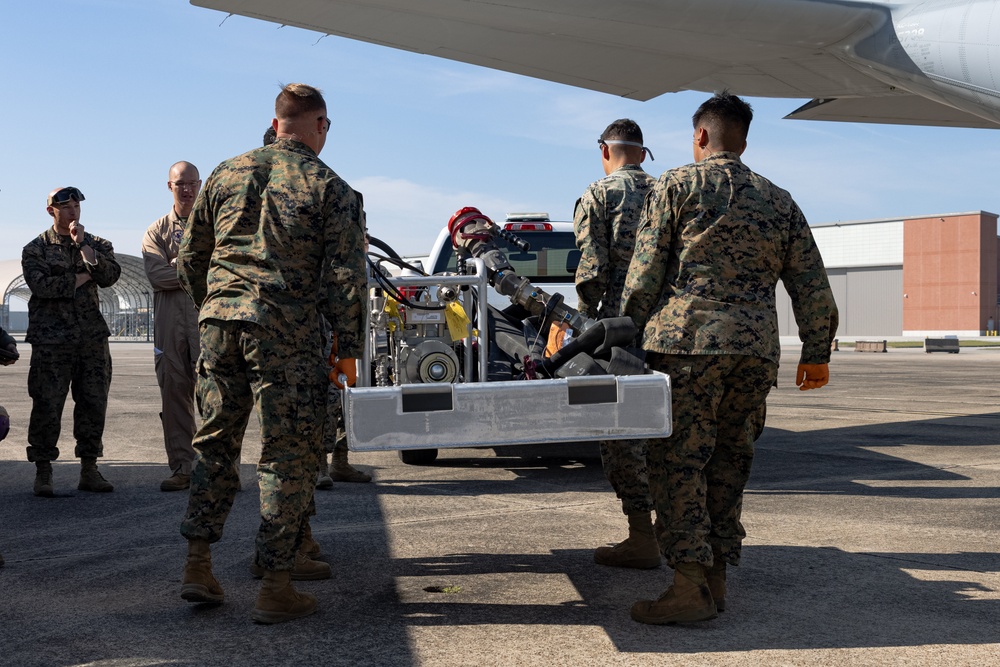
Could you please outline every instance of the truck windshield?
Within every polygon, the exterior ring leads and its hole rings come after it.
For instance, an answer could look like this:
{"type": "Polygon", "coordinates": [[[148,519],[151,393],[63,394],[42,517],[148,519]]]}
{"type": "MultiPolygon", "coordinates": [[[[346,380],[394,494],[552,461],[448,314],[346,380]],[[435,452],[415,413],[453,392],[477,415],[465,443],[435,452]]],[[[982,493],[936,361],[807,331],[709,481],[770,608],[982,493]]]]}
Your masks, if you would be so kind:
{"type": "MultiPolygon", "coordinates": [[[[523,232],[518,235],[532,246],[528,251],[522,251],[501,239],[497,239],[498,246],[503,250],[516,273],[532,282],[551,283],[573,283],[577,266],[580,259],[580,252],[576,247],[573,232],[523,232]]],[[[434,273],[457,272],[457,259],[452,246],[450,252],[442,254],[434,268],[434,273]]]]}

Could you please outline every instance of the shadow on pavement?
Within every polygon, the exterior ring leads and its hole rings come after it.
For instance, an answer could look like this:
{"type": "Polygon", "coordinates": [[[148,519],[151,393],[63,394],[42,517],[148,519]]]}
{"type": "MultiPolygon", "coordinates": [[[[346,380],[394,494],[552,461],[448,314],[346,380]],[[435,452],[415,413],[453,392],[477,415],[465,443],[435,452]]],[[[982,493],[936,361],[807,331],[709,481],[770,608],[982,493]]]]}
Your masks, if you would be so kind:
{"type": "Polygon", "coordinates": [[[636,599],[657,597],[668,585],[669,569],[640,572],[595,566],[591,551],[554,551],[548,555],[455,554],[443,557],[397,561],[394,566],[401,580],[405,621],[414,625],[503,624],[592,625],[604,628],[620,652],[687,653],[764,650],[912,646],[943,644],[990,644],[1000,641],[1000,595],[982,583],[983,575],[1000,573],[1000,556],[994,553],[924,554],[849,553],[833,548],[757,546],[744,548],[743,566],[730,569],[728,610],[713,621],[697,625],[660,627],[640,626],[629,619],[628,609],[636,599]],[[477,604],[468,600],[488,593],[476,590],[476,575],[506,573],[530,601],[531,575],[566,574],[579,596],[557,605],[535,606],[524,600],[505,604],[477,604]]]}

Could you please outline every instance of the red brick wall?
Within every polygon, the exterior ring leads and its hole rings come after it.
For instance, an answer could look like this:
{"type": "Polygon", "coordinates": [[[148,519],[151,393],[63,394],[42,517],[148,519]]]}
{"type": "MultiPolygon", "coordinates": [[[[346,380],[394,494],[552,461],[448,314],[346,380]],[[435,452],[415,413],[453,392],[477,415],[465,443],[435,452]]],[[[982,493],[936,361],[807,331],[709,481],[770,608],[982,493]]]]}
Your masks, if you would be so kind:
{"type": "Polygon", "coordinates": [[[997,219],[994,215],[974,214],[905,220],[904,224],[903,303],[903,331],[969,332],[985,330],[987,319],[995,313],[997,291],[997,219]]]}

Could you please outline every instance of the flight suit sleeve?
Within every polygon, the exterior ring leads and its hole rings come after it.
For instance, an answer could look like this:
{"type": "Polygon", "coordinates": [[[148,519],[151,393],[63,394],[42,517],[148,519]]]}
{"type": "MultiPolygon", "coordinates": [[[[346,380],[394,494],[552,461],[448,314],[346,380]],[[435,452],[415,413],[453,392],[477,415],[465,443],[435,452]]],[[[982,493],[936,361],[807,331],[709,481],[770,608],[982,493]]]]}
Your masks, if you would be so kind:
{"type": "Polygon", "coordinates": [[[793,202],[791,231],[780,277],[791,299],[792,308],[802,343],[800,364],[829,364],[832,343],[839,325],[839,314],[820,253],[804,216],[793,202]]]}
{"type": "Polygon", "coordinates": [[[155,291],[166,291],[180,289],[176,266],[170,264],[165,239],[162,239],[160,226],[155,223],[147,229],[142,242],[141,250],[144,262],[144,268],[147,278],[155,291]]]}
{"type": "Polygon", "coordinates": [[[622,298],[623,315],[631,317],[639,331],[643,332],[654,308],[660,299],[665,286],[666,273],[673,236],[674,214],[670,207],[669,187],[662,181],[658,181],[650,191],[646,198],[637,231],[635,250],[628,269],[622,298]]]}
{"type": "Polygon", "coordinates": [[[574,232],[577,247],[581,254],[575,277],[576,289],[578,297],[578,311],[589,317],[597,319],[600,305],[606,294],[610,279],[610,251],[611,229],[607,219],[605,203],[592,186],[584,194],[576,203],[574,214],[574,232]]]}

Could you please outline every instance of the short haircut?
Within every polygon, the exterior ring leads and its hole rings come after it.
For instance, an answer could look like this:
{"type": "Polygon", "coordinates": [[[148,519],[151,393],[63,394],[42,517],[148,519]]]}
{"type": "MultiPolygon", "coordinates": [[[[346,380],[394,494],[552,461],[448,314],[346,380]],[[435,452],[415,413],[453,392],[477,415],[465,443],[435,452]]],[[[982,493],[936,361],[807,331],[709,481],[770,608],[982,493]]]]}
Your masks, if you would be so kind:
{"type": "Polygon", "coordinates": [[[273,126],[269,126],[263,136],[263,146],[268,146],[276,141],[277,137],[277,133],[273,126]]]}
{"type": "Polygon", "coordinates": [[[326,111],[327,107],[321,91],[309,85],[298,83],[284,85],[275,102],[275,117],[281,120],[293,120],[311,113],[326,111]]]}
{"type": "Polygon", "coordinates": [[[741,141],[745,142],[753,116],[753,111],[749,104],[737,96],[732,94],[727,90],[718,92],[699,106],[692,118],[694,130],[701,126],[712,126],[717,133],[727,135],[733,132],[737,133],[741,141]]]}
{"type": "Polygon", "coordinates": [[[641,144],[643,143],[643,137],[642,132],[638,124],[634,121],[630,119],[619,119],[611,123],[600,136],[600,140],[619,140],[635,142],[641,144]]]}

